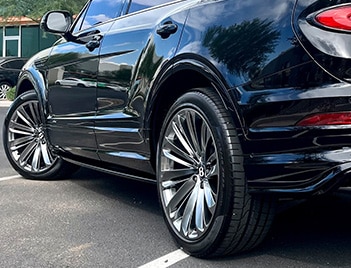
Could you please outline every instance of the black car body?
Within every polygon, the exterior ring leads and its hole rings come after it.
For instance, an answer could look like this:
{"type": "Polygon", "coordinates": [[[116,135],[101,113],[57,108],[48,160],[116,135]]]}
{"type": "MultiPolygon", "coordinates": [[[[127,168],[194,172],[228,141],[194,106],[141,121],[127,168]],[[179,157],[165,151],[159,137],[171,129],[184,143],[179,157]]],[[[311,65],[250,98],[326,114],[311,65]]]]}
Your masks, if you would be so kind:
{"type": "Polygon", "coordinates": [[[231,254],[251,249],[261,242],[268,230],[274,214],[274,202],[276,198],[297,198],[326,193],[347,183],[351,167],[351,83],[351,43],[351,1],[330,0],[204,1],[154,1],[126,0],[97,2],[90,0],[71,26],[71,15],[66,12],[49,12],[42,20],[42,27],[50,32],[60,34],[64,37],[52,47],[39,53],[29,60],[19,78],[16,100],[5,119],[4,136],[5,150],[15,169],[25,177],[40,179],[61,176],[72,167],[69,163],[86,166],[135,179],[157,182],[161,203],[167,224],[176,241],[189,253],[201,257],[231,254]],[[88,81],[91,86],[63,85],[54,81],[72,78],[88,81]],[[26,111],[21,118],[16,111],[26,111]]]}
{"type": "Polygon", "coordinates": [[[27,60],[26,58],[12,57],[1,57],[0,60],[0,99],[6,99],[6,94],[10,88],[14,87],[17,83],[18,76],[23,66],[26,62],[27,60]]]}

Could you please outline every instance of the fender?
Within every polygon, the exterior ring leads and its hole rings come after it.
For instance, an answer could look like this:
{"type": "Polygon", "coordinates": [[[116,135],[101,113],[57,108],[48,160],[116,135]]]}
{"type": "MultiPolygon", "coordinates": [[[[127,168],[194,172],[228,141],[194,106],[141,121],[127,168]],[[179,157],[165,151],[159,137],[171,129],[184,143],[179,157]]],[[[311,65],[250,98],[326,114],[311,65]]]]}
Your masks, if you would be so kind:
{"type": "Polygon", "coordinates": [[[194,54],[186,53],[173,58],[170,62],[163,66],[161,70],[156,73],[162,74],[154,80],[151,86],[152,90],[148,100],[147,99],[149,116],[144,123],[150,122],[150,118],[152,115],[150,111],[154,110],[154,106],[157,105],[157,98],[161,90],[164,90],[163,86],[167,81],[181,72],[194,72],[200,75],[206,79],[209,87],[210,85],[217,93],[220,97],[226,109],[231,111],[234,115],[236,126],[241,129],[243,125],[239,118],[238,109],[236,102],[230,94],[231,89],[222,75],[218,71],[213,64],[204,58],[194,54]]]}
{"type": "MultiPolygon", "coordinates": [[[[49,110],[44,104],[47,103],[47,99],[46,95],[47,89],[47,84],[45,78],[45,69],[40,67],[44,67],[51,54],[53,47],[50,47],[38,53],[30,59],[27,62],[24,66],[19,76],[16,88],[16,97],[25,92],[30,90],[34,90],[37,94],[41,110],[42,108],[42,115],[47,118],[49,110]]],[[[46,123],[46,120],[42,121],[46,123]]]]}
{"type": "Polygon", "coordinates": [[[41,115],[44,123],[45,122],[48,115],[48,107],[45,107],[44,103],[47,103],[46,96],[45,91],[46,93],[45,81],[44,76],[36,69],[32,67],[34,66],[30,66],[21,72],[18,81],[16,88],[16,97],[20,96],[23,93],[30,90],[34,90],[36,93],[38,97],[39,102],[39,106],[41,110],[41,115]]]}

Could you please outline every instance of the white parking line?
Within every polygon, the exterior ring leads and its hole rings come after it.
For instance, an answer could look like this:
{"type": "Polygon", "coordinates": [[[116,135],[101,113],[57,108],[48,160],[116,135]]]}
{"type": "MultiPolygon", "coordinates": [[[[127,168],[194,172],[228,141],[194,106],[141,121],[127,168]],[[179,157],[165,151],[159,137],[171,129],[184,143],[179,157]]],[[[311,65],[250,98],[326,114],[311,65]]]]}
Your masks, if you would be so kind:
{"type": "Polygon", "coordinates": [[[21,176],[19,175],[16,175],[12,176],[4,177],[0,178],[0,181],[4,181],[8,180],[21,178],[21,176]]]}
{"type": "Polygon", "coordinates": [[[139,267],[140,268],[165,268],[170,266],[190,256],[180,249],[175,251],[161,257],[157,259],[139,267]]]}

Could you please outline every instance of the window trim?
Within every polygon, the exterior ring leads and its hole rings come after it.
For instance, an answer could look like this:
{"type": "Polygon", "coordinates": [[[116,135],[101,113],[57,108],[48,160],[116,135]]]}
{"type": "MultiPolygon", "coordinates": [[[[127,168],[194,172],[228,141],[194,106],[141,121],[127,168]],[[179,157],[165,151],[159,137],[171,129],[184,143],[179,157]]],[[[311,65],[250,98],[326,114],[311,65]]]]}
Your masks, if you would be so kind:
{"type": "Polygon", "coordinates": [[[148,7],[144,9],[142,9],[129,13],[130,7],[132,3],[135,0],[129,0],[128,8],[127,9],[126,14],[129,15],[136,14],[159,8],[163,8],[162,7],[178,3],[179,2],[184,2],[188,0],[171,0],[165,3],[152,6],[148,7]]]}

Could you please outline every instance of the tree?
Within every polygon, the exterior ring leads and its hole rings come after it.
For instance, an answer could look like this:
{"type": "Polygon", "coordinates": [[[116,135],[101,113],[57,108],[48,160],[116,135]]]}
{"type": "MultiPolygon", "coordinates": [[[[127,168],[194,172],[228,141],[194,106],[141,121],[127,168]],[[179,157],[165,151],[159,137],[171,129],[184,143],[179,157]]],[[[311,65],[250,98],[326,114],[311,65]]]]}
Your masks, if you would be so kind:
{"type": "Polygon", "coordinates": [[[88,0],[57,0],[53,1],[41,0],[0,0],[0,15],[5,21],[10,19],[11,17],[24,16],[29,18],[35,21],[39,22],[41,18],[47,11],[52,10],[67,10],[76,15],[87,1],[88,0]]]}

